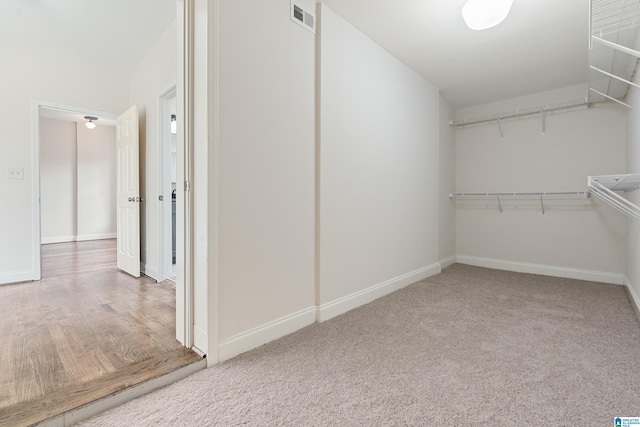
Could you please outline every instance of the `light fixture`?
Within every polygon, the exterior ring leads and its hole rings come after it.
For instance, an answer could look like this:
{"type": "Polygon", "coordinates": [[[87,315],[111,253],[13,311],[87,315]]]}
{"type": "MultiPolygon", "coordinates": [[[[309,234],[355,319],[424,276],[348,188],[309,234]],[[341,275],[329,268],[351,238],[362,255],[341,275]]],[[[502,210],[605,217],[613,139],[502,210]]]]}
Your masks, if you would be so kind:
{"type": "Polygon", "coordinates": [[[89,129],[94,129],[96,126],[97,125],[93,122],[98,120],[98,118],[93,116],[84,116],[85,119],[89,121],[85,123],[85,126],[89,129]]]}
{"type": "Polygon", "coordinates": [[[513,4],[513,0],[467,0],[462,9],[462,15],[468,27],[473,30],[484,30],[496,26],[506,19],[513,4]]]}
{"type": "Polygon", "coordinates": [[[177,132],[177,128],[176,115],[174,114],[171,115],[170,130],[171,134],[176,134],[177,132]]]}

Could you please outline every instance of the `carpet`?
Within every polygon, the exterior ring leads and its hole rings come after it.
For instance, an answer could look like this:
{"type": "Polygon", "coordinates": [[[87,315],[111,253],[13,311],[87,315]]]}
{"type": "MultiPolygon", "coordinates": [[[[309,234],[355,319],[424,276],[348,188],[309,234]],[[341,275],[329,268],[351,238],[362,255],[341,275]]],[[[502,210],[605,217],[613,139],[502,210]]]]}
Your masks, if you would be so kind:
{"type": "Polygon", "coordinates": [[[492,270],[456,264],[439,274],[321,324],[315,324],[297,332],[83,422],[79,426],[235,426],[239,425],[274,426],[487,426],[506,425],[531,426],[612,426],[615,416],[640,416],[640,326],[622,286],[492,270]]]}

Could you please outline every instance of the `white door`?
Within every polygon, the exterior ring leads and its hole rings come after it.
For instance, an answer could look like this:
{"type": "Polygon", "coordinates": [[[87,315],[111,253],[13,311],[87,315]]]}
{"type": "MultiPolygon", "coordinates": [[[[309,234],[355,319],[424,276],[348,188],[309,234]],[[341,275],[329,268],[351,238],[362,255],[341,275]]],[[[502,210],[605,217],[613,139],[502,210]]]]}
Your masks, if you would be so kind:
{"type": "Polygon", "coordinates": [[[138,121],[138,107],[134,106],[119,116],[116,121],[117,173],[117,267],[135,277],[140,277],[140,205],[141,199],[139,193],[139,144],[138,121]]]}

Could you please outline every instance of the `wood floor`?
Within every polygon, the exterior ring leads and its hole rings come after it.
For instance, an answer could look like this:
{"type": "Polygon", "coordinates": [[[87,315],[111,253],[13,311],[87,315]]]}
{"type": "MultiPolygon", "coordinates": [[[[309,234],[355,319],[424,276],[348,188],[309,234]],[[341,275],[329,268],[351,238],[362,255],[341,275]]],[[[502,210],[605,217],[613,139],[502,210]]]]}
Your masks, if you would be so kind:
{"type": "Polygon", "coordinates": [[[0,426],[30,425],[63,413],[147,380],[166,374],[201,359],[198,355],[182,347],[175,339],[175,288],[169,283],[158,283],[146,278],[137,279],[117,270],[115,266],[115,240],[43,245],[42,250],[42,281],[0,286],[0,426]]]}

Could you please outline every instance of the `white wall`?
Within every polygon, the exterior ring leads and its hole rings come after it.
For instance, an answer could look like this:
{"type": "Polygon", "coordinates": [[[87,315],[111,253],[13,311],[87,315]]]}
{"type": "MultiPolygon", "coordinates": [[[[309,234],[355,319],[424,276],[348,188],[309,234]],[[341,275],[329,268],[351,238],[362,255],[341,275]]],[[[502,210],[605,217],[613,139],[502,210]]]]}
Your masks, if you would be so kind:
{"type": "Polygon", "coordinates": [[[438,225],[439,171],[439,97],[437,89],[353,27],[323,4],[321,8],[320,74],[321,134],[320,149],[320,286],[319,293],[320,319],[326,319],[376,297],[439,271],[438,225]]]}
{"type": "Polygon", "coordinates": [[[440,98],[439,121],[440,119],[439,136],[439,216],[439,258],[443,263],[443,267],[455,262],[456,248],[456,210],[455,203],[449,198],[449,194],[456,192],[456,168],[455,131],[449,124],[454,117],[454,113],[453,109],[443,97],[440,98]]]}
{"type": "MultiPolygon", "coordinates": [[[[217,53],[219,88],[217,109],[219,125],[217,131],[219,166],[217,181],[212,175],[209,179],[210,186],[218,183],[219,211],[219,258],[217,268],[219,284],[219,331],[221,353],[234,344],[234,337],[286,317],[294,323],[296,328],[314,321],[314,35],[289,20],[290,0],[236,0],[219,2],[217,40],[217,53]],[[305,312],[301,319],[295,315],[305,312]]],[[[210,221],[216,220],[210,211],[210,221]]]]}
{"type": "Polygon", "coordinates": [[[32,218],[34,194],[32,158],[38,154],[31,151],[31,101],[35,99],[107,112],[125,111],[128,101],[128,80],[126,76],[118,72],[92,66],[77,58],[67,57],[56,52],[21,45],[19,40],[2,40],[0,44],[0,54],[9,66],[0,67],[0,87],[3,101],[0,105],[0,124],[4,130],[0,143],[0,194],[3,200],[11,200],[11,209],[3,209],[0,216],[0,283],[34,279],[35,273],[33,243],[36,238],[32,218]],[[6,178],[8,168],[24,168],[25,178],[21,180],[10,180],[6,178]]]}
{"type": "Polygon", "coordinates": [[[40,123],[40,129],[41,139],[40,144],[41,218],[41,237],[42,243],[76,241],[77,231],[77,149],[76,123],[46,118],[42,117],[40,123]]]}
{"type": "MultiPolygon", "coordinates": [[[[156,279],[164,279],[159,277],[159,238],[161,231],[159,222],[160,202],[158,198],[164,189],[160,188],[159,175],[159,151],[162,147],[162,137],[159,131],[159,116],[161,109],[160,96],[176,84],[177,74],[177,28],[175,20],[165,31],[148,53],[132,73],[127,86],[130,91],[129,103],[138,105],[140,113],[140,196],[144,198],[145,202],[141,204],[141,259],[145,274],[156,279]]],[[[170,197],[165,196],[164,200],[170,203],[170,197]]]]}
{"type": "Polygon", "coordinates": [[[81,123],[76,123],[77,129],[77,210],[77,240],[90,240],[116,237],[117,230],[116,215],[116,135],[114,126],[105,126],[99,125],[91,130],[87,128],[81,123]]]}
{"type": "MultiPolygon", "coordinates": [[[[631,87],[628,100],[634,108],[627,111],[626,167],[626,173],[640,173],[640,90],[631,87]]],[[[628,219],[626,226],[626,268],[625,273],[628,287],[631,291],[637,306],[640,306],[640,221],[628,219]]],[[[640,190],[636,190],[623,195],[633,203],[640,206],[640,190]]],[[[636,83],[640,82],[640,78],[636,77],[636,83]]]]}
{"type": "MultiPolygon", "coordinates": [[[[468,127],[456,130],[457,192],[507,192],[586,191],[587,176],[619,173],[625,169],[625,111],[614,104],[597,104],[592,108],[550,115],[546,118],[546,134],[542,134],[542,119],[538,117],[503,122],[504,140],[500,136],[499,127],[495,124],[468,127]]],[[[579,201],[545,201],[546,212],[543,216],[539,201],[511,204],[503,200],[504,214],[499,213],[497,202],[492,200],[479,207],[467,202],[458,202],[457,217],[457,251],[459,261],[486,266],[607,281],[619,283],[624,269],[624,218],[616,212],[592,198],[579,201]]],[[[540,105],[547,100],[570,95],[578,88],[564,90],[457,112],[459,118],[510,110],[519,104],[540,105]]]]}
{"type": "Polygon", "coordinates": [[[41,117],[40,122],[41,146],[40,154],[41,210],[41,243],[48,243],[112,238],[116,237],[115,180],[115,128],[111,126],[98,126],[92,130],[87,129],[84,124],[41,117]]]}

